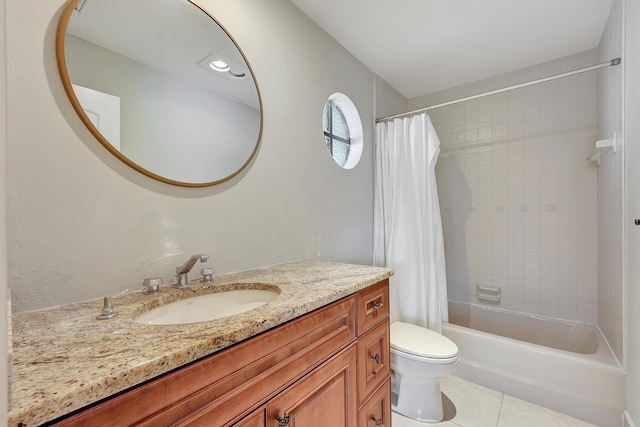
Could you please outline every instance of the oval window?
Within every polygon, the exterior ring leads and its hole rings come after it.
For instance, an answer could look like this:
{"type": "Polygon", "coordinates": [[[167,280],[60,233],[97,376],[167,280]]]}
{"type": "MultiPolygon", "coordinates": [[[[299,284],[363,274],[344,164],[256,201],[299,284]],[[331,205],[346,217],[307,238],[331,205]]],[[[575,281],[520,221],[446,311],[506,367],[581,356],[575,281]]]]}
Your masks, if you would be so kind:
{"type": "Polygon", "coordinates": [[[359,161],[362,153],[363,137],[362,123],[358,112],[352,101],[345,95],[341,93],[334,93],[329,97],[324,106],[323,113],[323,131],[326,145],[332,157],[337,164],[346,169],[352,169],[359,161]]]}

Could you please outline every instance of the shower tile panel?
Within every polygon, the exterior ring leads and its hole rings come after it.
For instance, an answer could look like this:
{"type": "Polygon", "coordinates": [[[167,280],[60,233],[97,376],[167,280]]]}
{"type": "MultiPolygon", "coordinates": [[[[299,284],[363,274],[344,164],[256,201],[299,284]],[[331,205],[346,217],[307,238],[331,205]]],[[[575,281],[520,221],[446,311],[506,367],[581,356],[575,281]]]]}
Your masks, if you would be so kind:
{"type": "MultiPolygon", "coordinates": [[[[598,169],[582,159],[591,152],[598,134],[598,81],[595,71],[432,111],[431,116],[441,140],[441,153],[436,170],[444,229],[450,299],[479,302],[475,297],[476,285],[500,286],[504,296],[498,306],[515,310],[595,323],[597,319],[598,169]]],[[[446,98],[452,98],[485,91],[488,83],[500,87],[576,68],[583,63],[590,64],[597,59],[593,50],[453,89],[446,98]]]]}

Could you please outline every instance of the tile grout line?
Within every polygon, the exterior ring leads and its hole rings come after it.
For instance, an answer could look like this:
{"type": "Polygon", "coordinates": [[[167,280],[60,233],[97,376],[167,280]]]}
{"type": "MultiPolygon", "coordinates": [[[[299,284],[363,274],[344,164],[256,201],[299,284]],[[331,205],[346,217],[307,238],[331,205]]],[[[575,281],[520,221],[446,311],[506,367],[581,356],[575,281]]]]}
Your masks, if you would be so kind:
{"type": "Polygon", "coordinates": [[[500,403],[499,407],[498,414],[495,427],[499,427],[501,415],[502,408],[505,394],[503,393],[501,393],[500,403]]]}

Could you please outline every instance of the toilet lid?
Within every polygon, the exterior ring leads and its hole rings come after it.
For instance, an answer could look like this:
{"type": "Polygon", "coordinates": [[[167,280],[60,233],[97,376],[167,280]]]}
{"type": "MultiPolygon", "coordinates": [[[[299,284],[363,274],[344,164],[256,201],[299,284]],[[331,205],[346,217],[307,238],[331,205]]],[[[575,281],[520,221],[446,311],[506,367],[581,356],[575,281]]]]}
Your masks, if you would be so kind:
{"type": "Polygon", "coordinates": [[[458,353],[458,348],[455,343],[444,336],[436,332],[426,328],[402,322],[394,322],[391,326],[390,336],[391,347],[397,350],[407,353],[428,358],[441,359],[455,357],[458,353]]]}

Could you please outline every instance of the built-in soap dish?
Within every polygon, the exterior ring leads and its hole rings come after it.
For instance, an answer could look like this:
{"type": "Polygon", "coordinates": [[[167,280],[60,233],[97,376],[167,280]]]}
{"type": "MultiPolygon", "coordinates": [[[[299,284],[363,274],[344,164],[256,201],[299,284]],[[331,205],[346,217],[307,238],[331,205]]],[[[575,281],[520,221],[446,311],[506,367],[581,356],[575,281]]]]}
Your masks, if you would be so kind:
{"type": "Polygon", "coordinates": [[[497,287],[490,287],[479,285],[477,285],[477,299],[486,301],[499,302],[501,298],[501,288],[497,287]]]}

